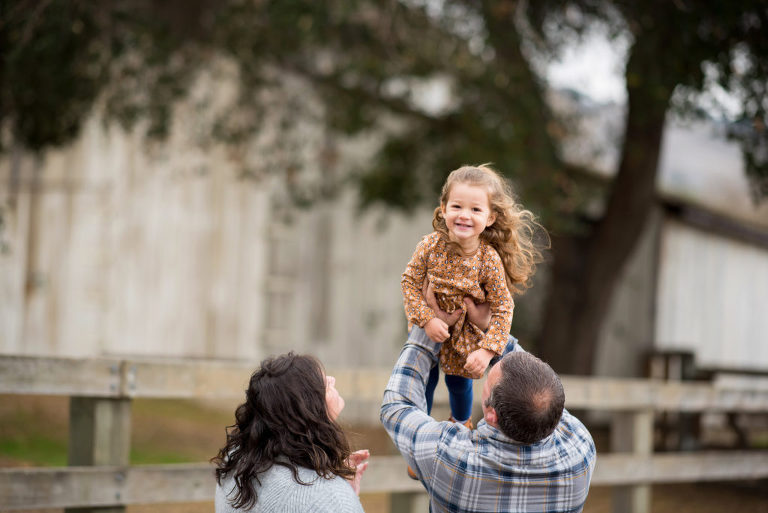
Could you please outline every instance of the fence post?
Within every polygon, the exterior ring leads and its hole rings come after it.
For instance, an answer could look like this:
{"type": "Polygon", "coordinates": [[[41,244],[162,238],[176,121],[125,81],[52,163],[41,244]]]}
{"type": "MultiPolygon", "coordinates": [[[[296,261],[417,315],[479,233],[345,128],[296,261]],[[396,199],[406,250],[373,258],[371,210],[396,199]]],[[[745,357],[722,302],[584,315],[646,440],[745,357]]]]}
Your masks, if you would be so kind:
{"type": "MultiPolygon", "coordinates": [[[[68,464],[74,466],[116,465],[128,466],[130,458],[130,442],[131,408],[130,399],[121,398],[70,397],[70,406],[68,464]]],[[[126,507],[120,505],[123,496],[116,491],[115,506],[81,508],[67,508],[65,513],[123,513],[126,507]]]]}
{"type": "MultiPolygon", "coordinates": [[[[653,410],[647,409],[638,411],[624,412],[615,412],[612,417],[611,432],[611,452],[631,452],[640,457],[651,455],[653,448],[653,410]]],[[[619,486],[613,488],[613,513],[649,513],[651,509],[651,488],[649,484],[619,486]]]]}

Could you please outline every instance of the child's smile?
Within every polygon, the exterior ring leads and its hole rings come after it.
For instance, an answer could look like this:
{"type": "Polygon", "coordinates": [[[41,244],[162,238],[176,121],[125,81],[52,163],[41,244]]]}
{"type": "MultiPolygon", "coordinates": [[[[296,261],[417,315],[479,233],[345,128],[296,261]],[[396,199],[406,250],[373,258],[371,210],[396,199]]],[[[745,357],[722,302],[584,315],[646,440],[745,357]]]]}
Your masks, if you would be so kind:
{"type": "Polygon", "coordinates": [[[485,228],[493,224],[495,216],[491,211],[486,187],[472,185],[464,183],[457,183],[452,187],[446,204],[442,206],[443,215],[451,238],[460,244],[464,252],[471,252],[477,249],[479,242],[479,236],[485,228]]]}

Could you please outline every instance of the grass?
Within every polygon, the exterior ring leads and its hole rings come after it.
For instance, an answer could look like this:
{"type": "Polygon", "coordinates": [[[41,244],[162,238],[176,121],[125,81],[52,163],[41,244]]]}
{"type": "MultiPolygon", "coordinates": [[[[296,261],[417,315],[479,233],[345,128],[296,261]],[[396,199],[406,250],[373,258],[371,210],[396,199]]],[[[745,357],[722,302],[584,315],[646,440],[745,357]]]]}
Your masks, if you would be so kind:
{"type": "Polygon", "coordinates": [[[171,400],[136,400],[133,404],[132,412],[133,416],[131,450],[131,463],[138,464],[200,462],[207,461],[216,454],[225,441],[225,426],[232,424],[235,405],[214,408],[193,401],[171,400]]]}
{"type": "MultiPolygon", "coordinates": [[[[130,462],[134,464],[157,464],[199,462],[207,461],[214,456],[225,439],[225,426],[232,423],[232,414],[224,410],[189,401],[155,400],[137,400],[132,403],[132,422],[130,462]]],[[[67,464],[67,449],[69,433],[68,418],[68,399],[60,397],[42,397],[0,396],[0,466],[63,466],[67,464]]]]}
{"type": "Polygon", "coordinates": [[[66,403],[66,399],[43,397],[1,396],[0,401],[0,465],[7,466],[15,464],[29,466],[55,466],[66,465],[68,437],[66,403]]]}
{"type": "Polygon", "coordinates": [[[24,434],[0,439],[0,453],[4,461],[13,461],[32,466],[65,466],[67,462],[67,441],[38,434],[24,434]]]}
{"type": "MultiPolygon", "coordinates": [[[[177,400],[142,400],[134,400],[131,406],[132,422],[130,462],[134,464],[160,464],[204,462],[215,456],[225,441],[225,427],[232,424],[236,403],[212,406],[193,401],[177,400]]],[[[0,396],[0,466],[66,466],[69,431],[68,418],[68,399],[63,397],[0,396]]],[[[377,453],[391,452],[389,440],[381,429],[349,429],[351,444],[356,448],[366,447],[377,453]]]]}
{"type": "Polygon", "coordinates": [[[752,447],[758,449],[764,449],[762,450],[768,449],[768,432],[764,432],[752,436],[750,440],[752,447]]]}

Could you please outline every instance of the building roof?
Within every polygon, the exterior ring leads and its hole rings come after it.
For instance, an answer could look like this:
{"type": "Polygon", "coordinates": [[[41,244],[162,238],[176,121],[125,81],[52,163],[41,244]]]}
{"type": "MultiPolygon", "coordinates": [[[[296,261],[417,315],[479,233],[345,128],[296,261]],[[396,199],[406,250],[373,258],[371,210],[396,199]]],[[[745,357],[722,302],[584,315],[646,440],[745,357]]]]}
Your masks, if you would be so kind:
{"type": "MultiPolygon", "coordinates": [[[[768,232],[768,197],[758,205],[751,196],[741,151],[738,143],[727,138],[727,123],[710,120],[683,122],[669,117],[665,129],[659,164],[658,191],[662,198],[675,204],[689,205],[749,226],[753,229],[768,232]]],[[[593,171],[607,179],[616,172],[623,133],[624,107],[615,103],[599,103],[574,91],[558,90],[551,93],[550,104],[556,112],[579,119],[573,136],[563,143],[563,151],[567,160],[593,171]]]]}

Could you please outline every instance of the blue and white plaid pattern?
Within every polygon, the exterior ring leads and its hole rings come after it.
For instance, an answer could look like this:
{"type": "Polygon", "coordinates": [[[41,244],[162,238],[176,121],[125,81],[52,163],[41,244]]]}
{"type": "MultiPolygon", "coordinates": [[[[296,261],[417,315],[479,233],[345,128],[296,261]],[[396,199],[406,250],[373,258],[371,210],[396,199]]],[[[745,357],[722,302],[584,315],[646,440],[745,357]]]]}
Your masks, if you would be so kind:
{"type": "MultiPolygon", "coordinates": [[[[436,364],[440,346],[430,340],[422,329],[414,327],[402,351],[388,383],[381,409],[381,421],[409,465],[416,471],[429,494],[432,512],[546,512],[580,512],[585,502],[596,458],[596,450],[590,434],[581,422],[565,410],[555,433],[535,444],[527,445],[515,442],[482,420],[474,431],[448,421],[438,422],[426,414],[425,387],[430,368],[436,364]]],[[[514,350],[523,351],[517,344],[514,350]]]]}

